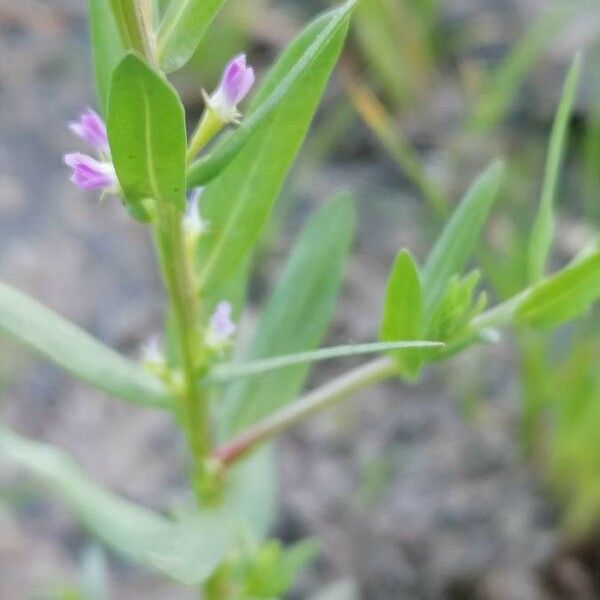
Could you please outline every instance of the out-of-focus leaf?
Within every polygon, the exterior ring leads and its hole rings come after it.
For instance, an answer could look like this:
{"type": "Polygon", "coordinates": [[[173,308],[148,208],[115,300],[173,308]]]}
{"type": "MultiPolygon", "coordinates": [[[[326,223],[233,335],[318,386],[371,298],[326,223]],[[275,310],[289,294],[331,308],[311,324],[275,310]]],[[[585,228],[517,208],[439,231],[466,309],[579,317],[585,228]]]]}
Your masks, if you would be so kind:
{"type": "Polygon", "coordinates": [[[552,130],[539,209],[538,214],[533,226],[529,247],[528,258],[528,270],[530,282],[536,282],[542,278],[552,242],[554,231],[554,212],[553,207],[559,175],[563,160],[568,134],[568,130],[582,69],[582,58],[579,54],[573,62],[566,80],[560,104],[557,111],[552,130]]]}
{"type": "MultiPolygon", "coordinates": [[[[417,7],[410,6],[410,2],[400,2],[396,0],[363,0],[358,4],[355,28],[360,45],[374,78],[390,99],[399,107],[405,106],[421,92],[426,79],[431,72],[432,61],[430,40],[426,28],[426,23],[421,20],[417,7]]],[[[426,2],[419,1],[420,9],[426,2]]]]}
{"type": "Polygon", "coordinates": [[[186,135],[184,109],[174,87],[134,54],[127,54],[113,73],[109,102],[108,131],[113,162],[127,203],[138,208],[143,200],[151,198],[160,203],[170,203],[183,212],[186,204],[185,171],[186,135]]]}
{"type": "Polygon", "coordinates": [[[278,540],[270,540],[260,548],[248,565],[241,569],[243,573],[243,585],[249,598],[281,598],[291,587],[295,578],[299,571],[315,558],[319,551],[319,546],[314,540],[304,540],[284,549],[278,540]]]}
{"type": "Polygon", "coordinates": [[[417,151],[412,145],[405,132],[401,130],[396,119],[381,102],[371,87],[361,82],[359,78],[347,72],[344,75],[344,84],[352,102],[359,115],[401,170],[417,188],[430,205],[431,209],[439,216],[445,216],[448,207],[446,199],[428,174],[417,151]]]}
{"type": "MultiPolygon", "coordinates": [[[[345,197],[341,197],[322,208],[309,222],[301,236],[278,283],[276,290],[266,306],[246,356],[245,360],[256,360],[289,353],[306,351],[319,346],[332,316],[354,230],[354,213],[351,201],[345,197]]],[[[231,434],[257,421],[293,399],[302,387],[308,373],[309,365],[301,364],[281,369],[258,378],[247,379],[232,385],[224,401],[226,413],[226,426],[231,434]]]]}
{"type": "MultiPolygon", "coordinates": [[[[421,287],[418,269],[412,257],[408,251],[404,250],[397,256],[387,284],[383,314],[380,330],[380,337],[381,341],[400,340],[416,340],[422,335],[422,298],[421,287]]],[[[418,350],[394,353],[401,375],[414,378],[422,361],[422,353],[418,350]]]]}
{"type": "MultiPolygon", "coordinates": [[[[306,226],[274,293],[266,308],[245,358],[251,360],[271,356],[276,353],[302,351],[317,347],[322,340],[332,315],[354,229],[354,212],[349,199],[341,198],[321,209],[306,226]]],[[[266,537],[277,515],[277,492],[273,448],[268,445],[234,467],[229,478],[226,500],[228,508],[246,522],[258,540],[266,537]]],[[[302,386],[310,367],[302,363],[262,377],[233,384],[222,401],[221,435],[223,439],[274,409],[292,400],[302,386]]]]}
{"type": "Polygon", "coordinates": [[[225,0],[172,0],[162,20],[158,34],[158,57],[160,64],[164,71],[171,72],[178,70],[188,62],[193,55],[207,29],[225,2],[225,0]]]}
{"type": "Polygon", "coordinates": [[[544,327],[553,327],[582,314],[600,297],[600,250],[575,262],[556,274],[549,277],[532,288],[518,308],[516,314],[516,320],[535,326],[544,327]]]}
{"type": "Polygon", "coordinates": [[[248,529],[254,536],[256,541],[260,542],[267,537],[277,517],[278,507],[278,489],[277,472],[273,445],[267,445],[252,454],[232,467],[228,477],[225,499],[226,506],[229,511],[247,525],[248,529]]]}
{"type": "Polygon", "coordinates": [[[106,115],[108,107],[108,99],[112,72],[123,57],[124,51],[108,0],[88,0],[88,6],[89,22],[98,104],[102,113],[106,115]]]}
{"type": "MultiPolygon", "coordinates": [[[[188,174],[188,187],[205,185],[225,169],[247,143],[252,146],[244,152],[244,162],[270,149],[275,151],[272,156],[278,157],[283,151],[284,166],[291,163],[311,121],[327,80],[339,54],[348,26],[350,16],[358,0],[348,0],[344,5],[325,14],[313,21],[284,52],[271,69],[252,102],[241,126],[217,145],[211,153],[191,165],[188,174]],[[273,137],[285,136],[281,147],[273,141],[273,137]]],[[[272,159],[273,165],[272,170],[275,174],[283,168],[277,160],[272,159]]],[[[260,161],[268,160],[265,155],[260,161]]]]}
{"type": "Polygon", "coordinates": [[[505,170],[503,163],[498,161],[490,166],[474,183],[448,222],[431,252],[422,274],[421,278],[424,301],[424,316],[426,325],[440,301],[452,276],[460,274],[471,256],[493,204],[499,193],[505,170]]]}
{"type": "Polygon", "coordinates": [[[0,331],[18,341],[24,343],[76,377],[96,388],[132,403],[159,408],[164,408],[171,405],[170,395],[165,385],[141,367],[120,355],[74,325],[19,291],[0,283],[0,331]]]}
{"type": "Polygon", "coordinates": [[[549,43],[553,41],[559,32],[564,29],[575,15],[587,4],[593,4],[584,0],[566,0],[548,4],[549,8],[541,17],[532,23],[521,40],[513,47],[500,67],[491,75],[490,80],[482,96],[475,107],[471,125],[476,128],[483,131],[493,128],[501,121],[516,95],[522,82],[549,43]]]}
{"type": "Polygon", "coordinates": [[[585,215],[587,220],[594,223],[600,222],[600,205],[598,201],[598,190],[600,190],[600,171],[597,167],[600,163],[600,69],[593,68],[600,63],[600,44],[595,44],[592,48],[586,51],[586,63],[591,66],[586,71],[586,85],[589,97],[594,99],[586,108],[586,125],[582,148],[583,160],[583,179],[585,194],[585,215]]]}
{"type": "Polygon", "coordinates": [[[55,448],[28,440],[0,426],[0,457],[4,456],[20,464],[48,483],[64,498],[87,528],[114,551],[131,560],[148,568],[162,572],[184,585],[197,586],[209,576],[230,550],[235,528],[226,513],[207,511],[200,512],[179,522],[167,519],[159,514],[121,498],[104,489],[88,478],[69,457],[55,448]]]}

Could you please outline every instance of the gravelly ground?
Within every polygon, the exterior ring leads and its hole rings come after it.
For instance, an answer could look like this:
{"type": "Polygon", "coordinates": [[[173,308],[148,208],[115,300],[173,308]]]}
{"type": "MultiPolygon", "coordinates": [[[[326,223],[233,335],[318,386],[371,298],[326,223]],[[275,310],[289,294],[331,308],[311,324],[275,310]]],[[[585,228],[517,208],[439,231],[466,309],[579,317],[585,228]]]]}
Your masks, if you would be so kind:
{"type": "MultiPolygon", "coordinates": [[[[278,532],[286,541],[313,534],[323,539],[324,554],[299,584],[295,597],[304,598],[316,587],[342,574],[357,576],[366,599],[467,599],[529,600],[546,597],[540,588],[540,572],[557,551],[556,515],[516,453],[517,391],[509,376],[512,358],[508,344],[492,350],[473,352],[433,374],[417,387],[389,384],[360,395],[338,409],[294,431],[282,441],[279,467],[283,490],[278,532]],[[465,374],[480,372],[483,399],[471,419],[464,418],[465,374]]],[[[92,100],[83,10],[78,0],[42,2],[0,0],[0,277],[18,286],[122,351],[134,354],[143,340],[160,328],[162,298],[149,240],[142,228],[131,223],[116,203],[99,204],[70,187],[60,156],[74,144],[63,124],[92,100]]],[[[31,359],[11,345],[3,344],[5,385],[1,417],[30,436],[62,446],[104,484],[129,497],[160,508],[183,494],[183,452],[175,431],[164,415],[136,410],[86,390],[45,364],[31,359]]],[[[375,198],[361,204],[361,231],[332,341],[370,340],[376,330],[381,291],[394,250],[403,245],[425,250],[415,224],[420,211],[410,192],[393,190],[398,181],[387,167],[363,163],[330,168],[302,184],[300,196],[308,203],[349,181],[360,198],[375,198]]],[[[0,600],[27,599],[55,582],[74,580],[85,537],[61,504],[43,495],[20,504],[19,510],[0,511],[0,600]]],[[[178,599],[194,597],[144,572],[111,560],[113,598],[178,599]]],[[[9,468],[2,472],[2,484],[20,480],[9,468]]],[[[330,371],[320,370],[314,380],[322,380],[330,371]]]]}

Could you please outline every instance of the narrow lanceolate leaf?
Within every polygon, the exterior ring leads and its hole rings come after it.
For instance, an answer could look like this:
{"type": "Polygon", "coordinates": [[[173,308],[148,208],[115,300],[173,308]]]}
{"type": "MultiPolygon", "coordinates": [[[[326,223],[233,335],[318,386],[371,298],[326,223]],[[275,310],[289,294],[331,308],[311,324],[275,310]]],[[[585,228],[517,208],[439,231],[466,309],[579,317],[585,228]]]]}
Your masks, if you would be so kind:
{"type": "MultiPolygon", "coordinates": [[[[307,351],[319,347],[331,320],[354,230],[354,212],[351,202],[343,197],[320,209],[305,228],[279,281],[276,291],[268,303],[244,359],[257,360],[278,354],[307,351]]],[[[236,432],[294,399],[301,388],[309,372],[309,364],[299,364],[259,377],[236,382],[228,390],[222,404],[224,410],[220,417],[221,438],[225,440],[236,432]]],[[[273,448],[267,446],[233,468],[226,499],[229,508],[244,519],[259,540],[267,535],[277,515],[276,486],[273,479],[274,465],[273,448]]]]}
{"type": "Polygon", "coordinates": [[[254,537],[256,542],[260,542],[268,536],[277,517],[278,511],[278,488],[277,473],[274,448],[267,445],[232,466],[228,474],[228,478],[225,492],[224,503],[228,510],[245,524],[254,537]]]}
{"type": "Polygon", "coordinates": [[[115,352],[76,326],[17,290],[0,283],[0,332],[28,346],[73,375],[96,388],[132,403],[154,407],[165,408],[171,405],[170,394],[163,383],[139,366],[115,352]]]}
{"type": "Polygon", "coordinates": [[[582,59],[579,54],[574,60],[565,83],[561,101],[555,118],[551,135],[539,210],[533,228],[529,246],[528,263],[529,280],[535,282],[542,278],[552,243],[554,231],[554,215],[553,206],[560,172],[568,136],[568,131],[582,69],[582,59]]]}
{"type": "Polygon", "coordinates": [[[547,327],[555,326],[575,317],[582,315],[600,296],[600,250],[572,263],[563,270],[534,286],[519,307],[516,314],[516,319],[534,326],[547,327]]]}
{"type": "Polygon", "coordinates": [[[0,459],[9,459],[26,468],[57,491],[77,515],[78,519],[96,536],[115,552],[139,565],[164,573],[183,585],[197,586],[210,576],[230,549],[233,535],[232,523],[227,514],[207,511],[199,512],[181,521],[172,521],[150,510],[119,497],[98,485],[81,471],[70,457],[53,447],[31,441],[0,426],[0,459]]]}
{"type": "MultiPolygon", "coordinates": [[[[422,294],[418,269],[412,257],[408,251],[404,250],[398,254],[388,281],[385,297],[384,310],[380,330],[380,339],[384,341],[399,340],[416,340],[422,335],[422,294]]],[[[399,365],[400,373],[408,377],[413,377],[417,373],[422,360],[422,353],[417,350],[395,353],[395,357],[399,365]]]]}
{"type": "Polygon", "coordinates": [[[443,343],[429,341],[414,340],[410,341],[401,341],[345,345],[294,354],[286,355],[243,363],[217,366],[204,382],[209,383],[223,383],[267,373],[275,370],[294,365],[309,364],[345,357],[362,356],[370,354],[397,351],[408,351],[420,348],[436,348],[443,347],[443,343]]]}
{"type": "MultiPolygon", "coordinates": [[[[274,292],[265,309],[249,348],[245,356],[245,360],[258,360],[284,354],[308,351],[318,347],[326,331],[333,313],[354,229],[354,213],[351,201],[342,197],[324,207],[310,220],[294,250],[274,292]]],[[[289,402],[299,393],[309,371],[309,364],[302,363],[274,371],[257,378],[246,379],[232,385],[224,401],[225,414],[225,429],[231,434],[253,423],[289,402]]]]}
{"type": "Polygon", "coordinates": [[[160,25],[158,36],[158,58],[162,69],[167,72],[172,72],[181,68],[190,60],[207,29],[221,8],[225,4],[225,0],[172,0],[169,5],[160,25]]]}
{"type": "Polygon", "coordinates": [[[433,249],[424,268],[421,279],[424,299],[424,314],[426,325],[440,301],[452,276],[458,274],[464,269],[475,247],[493,204],[499,193],[505,170],[502,162],[495,162],[476,180],[448,222],[433,249]]]}
{"type": "Polygon", "coordinates": [[[158,202],[169,203],[184,211],[186,203],[185,176],[186,130],[183,106],[171,84],[152,69],[141,58],[129,53],[121,62],[113,74],[109,99],[108,132],[113,161],[126,201],[133,207],[139,207],[143,200],[151,198],[158,202]]]}
{"type": "Polygon", "coordinates": [[[106,115],[108,107],[108,99],[112,72],[123,57],[124,51],[121,41],[108,0],[88,0],[89,22],[98,104],[102,113],[106,115]]]}
{"type": "Polygon", "coordinates": [[[275,118],[279,123],[276,128],[285,125],[284,119],[294,119],[292,110],[296,109],[298,122],[296,126],[302,140],[310,122],[326,81],[335,63],[348,27],[348,20],[358,0],[348,0],[344,5],[323,15],[312,22],[286,50],[271,69],[255,97],[241,126],[217,145],[211,153],[191,165],[188,174],[188,187],[205,185],[219,174],[251,140],[256,153],[256,135],[258,130],[264,131],[267,122],[272,123],[275,118]]]}
{"type": "MultiPolygon", "coordinates": [[[[269,217],[285,178],[303,141],[329,77],[339,55],[347,29],[348,21],[347,16],[320,52],[311,69],[295,80],[290,93],[283,98],[268,119],[264,120],[243,149],[217,179],[205,188],[202,198],[202,215],[210,224],[210,230],[200,240],[198,254],[200,268],[199,279],[202,289],[209,295],[218,282],[232,273],[252,249],[269,217]]],[[[329,19],[321,19],[299,37],[279,60],[274,68],[275,75],[268,78],[265,85],[269,88],[276,86],[274,81],[284,77],[296,62],[295,57],[302,54],[329,24],[329,19]]],[[[270,95],[267,90],[259,92],[259,98],[264,94],[270,95]]]]}

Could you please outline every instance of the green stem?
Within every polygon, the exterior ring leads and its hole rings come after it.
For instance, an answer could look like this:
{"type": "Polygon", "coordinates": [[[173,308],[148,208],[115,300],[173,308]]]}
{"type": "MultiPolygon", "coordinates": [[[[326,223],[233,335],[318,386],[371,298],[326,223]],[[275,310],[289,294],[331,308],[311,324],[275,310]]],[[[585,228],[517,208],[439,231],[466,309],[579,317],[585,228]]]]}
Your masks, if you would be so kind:
{"type": "Polygon", "coordinates": [[[182,380],[179,392],[180,404],[180,411],[194,458],[198,466],[210,449],[209,421],[206,399],[202,397],[197,381],[197,375],[201,359],[201,340],[197,326],[199,315],[198,297],[195,292],[195,288],[191,258],[186,249],[185,236],[181,214],[171,205],[160,205],[154,227],[155,239],[163,278],[169,299],[177,346],[179,351],[182,380]]]}
{"type": "Polygon", "coordinates": [[[214,452],[214,457],[225,467],[233,464],[261,444],[266,442],[310,416],[321,411],[353,393],[397,374],[398,368],[394,360],[388,357],[382,357],[350,371],[342,376],[320,387],[253,426],[244,431],[237,437],[214,452]]]}
{"type": "Polygon", "coordinates": [[[150,0],[110,0],[111,7],[123,46],[127,49],[135,49],[149,61],[151,65],[156,66],[155,53],[154,35],[152,27],[152,4],[150,0]]]}
{"type": "Polygon", "coordinates": [[[225,124],[214,110],[211,109],[207,102],[206,108],[191,138],[186,156],[187,162],[190,163],[200,152],[223,128],[225,124]]]}

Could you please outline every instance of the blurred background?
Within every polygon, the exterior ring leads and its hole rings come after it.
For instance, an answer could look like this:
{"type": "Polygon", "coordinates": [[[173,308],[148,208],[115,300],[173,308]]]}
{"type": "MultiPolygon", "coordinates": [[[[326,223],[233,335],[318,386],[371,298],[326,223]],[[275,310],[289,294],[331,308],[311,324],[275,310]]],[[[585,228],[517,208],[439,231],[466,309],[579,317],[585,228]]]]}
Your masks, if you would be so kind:
{"type": "MultiPolygon", "coordinates": [[[[507,332],[500,344],[471,350],[428,373],[417,385],[390,383],[364,393],[295,430],[278,443],[281,510],[275,534],[287,543],[312,535],[322,540],[323,554],[298,581],[291,598],[302,599],[337,577],[353,577],[363,599],[508,600],[600,598],[600,369],[600,319],[593,314],[554,333],[507,332]]],[[[495,156],[507,157],[510,175],[477,256],[489,295],[501,301],[526,284],[525,248],[538,204],[550,131],[568,67],[577,51],[584,50],[585,68],[570,128],[570,139],[557,197],[559,216],[553,260],[557,268],[595,238],[600,220],[600,5],[594,0],[363,0],[354,20],[350,41],[296,167],[289,177],[271,227],[266,233],[243,330],[249,330],[307,213],[339,190],[352,189],[360,212],[360,232],[329,343],[367,342],[376,337],[385,282],[396,251],[404,246],[423,258],[446,216],[477,173],[495,156]]],[[[142,343],[161,329],[163,298],[147,231],[129,219],[116,201],[100,202],[71,186],[61,156],[75,145],[65,124],[94,101],[85,9],[82,0],[0,0],[0,278],[17,286],[127,354],[136,356],[142,343]]],[[[185,449],[167,416],[129,407],[87,389],[0,338],[0,418],[26,434],[65,449],[100,482],[127,497],[160,509],[185,495],[185,449]]],[[[180,599],[196,596],[98,550],[63,505],[12,468],[0,470],[0,599],[86,599],[85,586],[104,573],[111,599],[180,599]]],[[[308,18],[329,4],[323,0],[231,0],[189,66],[175,78],[193,122],[202,109],[201,86],[212,90],[227,59],[244,49],[260,74],[308,18]]],[[[312,384],[346,368],[353,361],[314,369],[312,384]]]]}

